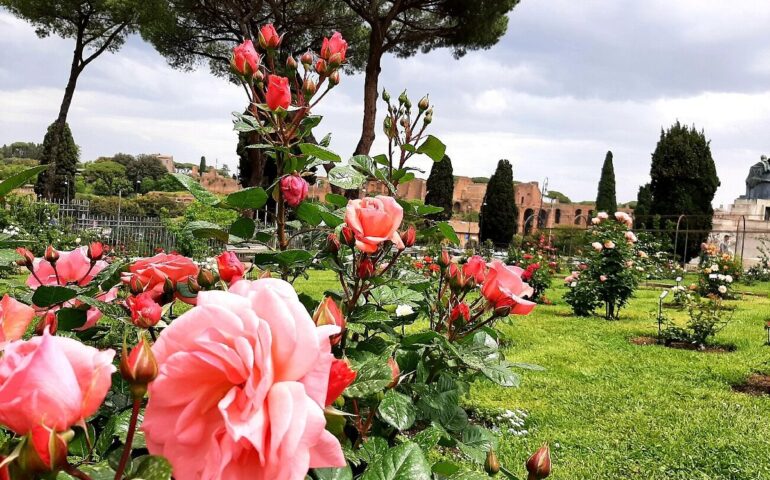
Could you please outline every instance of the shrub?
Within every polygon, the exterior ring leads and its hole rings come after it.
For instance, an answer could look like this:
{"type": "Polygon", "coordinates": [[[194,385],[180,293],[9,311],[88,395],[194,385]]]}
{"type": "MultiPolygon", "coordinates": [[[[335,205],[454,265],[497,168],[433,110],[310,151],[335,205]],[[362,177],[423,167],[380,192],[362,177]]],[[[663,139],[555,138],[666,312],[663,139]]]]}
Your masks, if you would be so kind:
{"type": "Polygon", "coordinates": [[[729,323],[729,318],[725,318],[726,311],[719,296],[710,296],[703,298],[693,295],[685,295],[684,301],[688,311],[688,322],[683,326],[677,325],[671,318],[665,320],[666,326],[661,333],[662,338],[667,344],[673,342],[682,342],[689,343],[701,348],[708,344],[711,339],[729,323]]]}

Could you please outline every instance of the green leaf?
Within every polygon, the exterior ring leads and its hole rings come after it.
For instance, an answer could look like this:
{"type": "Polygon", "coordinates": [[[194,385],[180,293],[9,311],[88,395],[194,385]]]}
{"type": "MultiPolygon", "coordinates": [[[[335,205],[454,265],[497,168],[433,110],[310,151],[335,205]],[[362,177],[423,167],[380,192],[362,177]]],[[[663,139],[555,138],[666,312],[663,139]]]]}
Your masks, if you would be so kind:
{"type": "Polygon", "coordinates": [[[309,143],[299,143],[299,149],[303,154],[315,157],[326,162],[341,162],[341,157],[337,154],[327,148],[320,145],[309,143]]]}
{"type": "Polygon", "coordinates": [[[335,166],[328,174],[328,180],[333,185],[346,190],[351,190],[360,188],[366,180],[366,177],[350,165],[342,165],[340,166],[335,166]]]}
{"type": "Polygon", "coordinates": [[[349,386],[346,391],[346,396],[353,398],[363,398],[379,392],[383,391],[387,385],[391,383],[392,379],[392,372],[387,362],[387,359],[383,357],[373,357],[362,363],[353,362],[353,368],[357,373],[354,383],[349,386]]]}
{"type": "Polygon", "coordinates": [[[431,480],[431,472],[430,467],[424,456],[423,452],[417,444],[408,442],[391,449],[376,461],[369,465],[360,480],[431,480]]]}
{"type": "Polygon", "coordinates": [[[350,466],[347,466],[343,468],[322,468],[313,470],[315,477],[319,480],[353,480],[353,475],[350,466]]]}
{"type": "Polygon", "coordinates": [[[0,183],[0,197],[4,197],[13,190],[26,184],[28,180],[49,168],[51,166],[47,164],[27,169],[9,177],[0,183]]]}
{"type": "MultiPolygon", "coordinates": [[[[131,415],[131,409],[120,412],[117,416],[113,433],[121,442],[125,444],[129,427],[131,415]]],[[[132,449],[146,448],[145,438],[143,430],[137,428],[132,444],[132,449]]],[[[143,421],[143,413],[139,413],[137,425],[141,425],[143,421]]]]}
{"type": "Polygon", "coordinates": [[[206,221],[192,221],[185,228],[185,230],[191,233],[195,238],[212,238],[220,241],[226,244],[229,240],[229,234],[218,225],[214,223],[206,221]]]}
{"type": "Polygon", "coordinates": [[[224,201],[226,205],[230,206],[237,209],[249,209],[256,210],[262,208],[266,203],[268,199],[268,195],[262,187],[251,187],[233,193],[227,196],[224,201]]]}
{"type": "Polygon", "coordinates": [[[200,202],[208,206],[216,206],[220,201],[218,197],[204,188],[202,185],[191,177],[180,173],[171,173],[171,175],[200,202]]]}
{"type": "Polygon", "coordinates": [[[254,263],[258,266],[262,266],[279,265],[283,267],[291,267],[292,265],[306,262],[313,258],[314,254],[312,252],[305,250],[286,250],[281,252],[259,253],[255,254],[254,259],[254,263]]]}
{"type": "Polygon", "coordinates": [[[416,208],[416,213],[421,216],[433,214],[443,212],[444,208],[431,205],[418,205],[416,208]]]}
{"type": "Polygon", "coordinates": [[[441,461],[434,464],[431,468],[432,472],[439,474],[446,477],[450,476],[456,473],[460,470],[459,466],[453,463],[446,461],[441,461]]]}
{"type": "Polygon", "coordinates": [[[91,285],[98,284],[100,289],[105,292],[109,290],[113,287],[121,283],[121,273],[128,271],[131,262],[127,261],[123,262],[115,261],[106,268],[100,271],[96,277],[92,280],[91,285]]]}
{"type": "Polygon", "coordinates": [[[77,291],[70,288],[59,286],[47,286],[43,285],[38,287],[32,295],[32,302],[39,307],[47,307],[63,303],[76,297],[77,295],[77,291]]]}
{"type": "Polygon", "coordinates": [[[441,425],[450,431],[459,432],[466,428],[468,424],[468,419],[467,414],[463,408],[458,405],[447,405],[448,408],[443,408],[438,412],[437,419],[441,425]]]}
{"type": "Polygon", "coordinates": [[[460,241],[456,233],[451,225],[447,222],[438,222],[437,226],[442,235],[451,242],[457,246],[460,242],[460,241]]]}
{"type": "Polygon", "coordinates": [[[319,205],[309,202],[305,201],[298,206],[295,211],[297,217],[301,220],[313,226],[317,226],[321,223],[322,219],[320,215],[321,209],[319,205]]]}
{"type": "Polygon", "coordinates": [[[172,468],[169,462],[165,458],[158,456],[145,456],[134,473],[131,478],[135,480],[171,480],[172,468]]]}
{"type": "Polygon", "coordinates": [[[407,430],[413,425],[416,418],[416,413],[412,399],[403,394],[396,392],[390,389],[385,395],[378,409],[379,414],[384,421],[400,431],[407,430]]]}
{"type": "Polygon", "coordinates": [[[325,197],[326,202],[339,208],[344,208],[347,206],[348,200],[345,196],[337,194],[332,193],[328,193],[325,197]]]}
{"type": "Polygon", "coordinates": [[[520,383],[519,376],[510,370],[507,365],[502,364],[500,365],[485,365],[480,371],[486,377],[499,385],[506,387],[518,387],[520,383]]]}
{"type": "Polygon", "coordinates": [[[321,218],[326,225],[331,228],[335,228],[343,223],[344,223],[344,219],[334,213],[330,213],[325,211],[318,211],[321,218]]]}
{"type": "Polygon", "coordinates": [[[229,231],[230,235],[238,237],[242,239],[250,239],[254,234],[256,227],[254,220],[252,218],[244,217],[240,217],[231,224],[229,231]]]}
{"type": "Polygon", "coordinates": [[[114,319],[118,319],[127,315],[127,311],[118,304],[112,304],[90,297],[84,295],[80,295],[75,298],[81,302],[100,311],[101,313],[114,319]]]}
{"type": "Polygon", "coordinates": [[[358,452],[361,458],[368,464],[374,463],[376,461],[387,452],[390,448],[387,441],[381,437],[369,437],[363,444],[358,452]]]}
{"type": "Polygon", "coordinates": [[[446,145],[437,138],[429,134],[425,141],[417,149],[417,153],[424,154],[431,158],[434,162],[438,162],[442,160],[446,151],[446,145]]]}

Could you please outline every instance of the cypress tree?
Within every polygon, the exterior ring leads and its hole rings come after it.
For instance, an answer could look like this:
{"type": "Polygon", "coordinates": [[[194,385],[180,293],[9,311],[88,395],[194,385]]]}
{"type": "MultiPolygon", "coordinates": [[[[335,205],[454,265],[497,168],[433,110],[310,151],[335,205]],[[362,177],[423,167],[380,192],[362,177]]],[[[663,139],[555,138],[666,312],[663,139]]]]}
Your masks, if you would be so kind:
{"type": "Polygon", "coordinates": [[[201,156],[200,160],[199,169],[199,174],[202,175],[206,172],[207,167],[206,164],[206,160],[205,156],[201,156]]]}
{"type": "Polygon", "coordinates": [[[652,200],[651,186],[648,182],[647,184],[640,186],[637,196],[637,203],[634,209],[635,228],[642,229],[651,228],[652,224],[652,218],[650,215],[650,211],[652,200]]]}
{"type": "Polygon", "coordinates": [[[496,171],[488,183],[480,214],[480,243],[490,239],[496,246],[507,247],[512,240],[516,225],[517,211],[515,203],[513,184],[513,174],[511,164],[505,159],[499,161],[496,171]]]}
{"type": "Polygon", "coordinates": [[[40,165],[49,165],[48,169],[38,175],[35,191],[38,195],[48,199],[57,198],[66,198],[69,193],[69,200],[75,195],[74,182],[79,156],[79,150],[74,140],[70,129],[67,123],[62,124],[55,122],[50,125],[44,138],[40,161],[40,165]]]}
{"type": "Polygon", "coordinates": [[[682,126],[678,121],[666,131],[661,130],[660,139],[652,156],[651,177],[651,196],[650,215],[661,215],[666,225],[675,225],[680,215],[686,215],[685,228],[690,231],[688,244],[684,250],[680,239],[677,255],[684,251],[686,260],[690,259],[698,253],[700,244],[707,239],[713,225],[713,211],[712,202],[720,183],[710,148],[710,144],[703,131],[698,131],[693,127],[682,126]]]}
{"type": "Polygon", "coordinates": [[[450,157],[445,155],[442,160],[433,164],[431,171],[426,183],[426,187],[427,191],[425,199],[425,204],[444,208],[443,211],[430,216],[433,220],[449,220],[452,215],[452,205],[454,186],[453,168],[450,157]]]}
{"type": "Polygon", "coordinates": [[[609,150],[606,155],[602,169],[601,176],[598,186],[598,190],[596,202],[596,207],[597,211],[602,211],[611,214],[617,211],[616,190],[616,185],[613,161],[613,154],[609,150]]]}

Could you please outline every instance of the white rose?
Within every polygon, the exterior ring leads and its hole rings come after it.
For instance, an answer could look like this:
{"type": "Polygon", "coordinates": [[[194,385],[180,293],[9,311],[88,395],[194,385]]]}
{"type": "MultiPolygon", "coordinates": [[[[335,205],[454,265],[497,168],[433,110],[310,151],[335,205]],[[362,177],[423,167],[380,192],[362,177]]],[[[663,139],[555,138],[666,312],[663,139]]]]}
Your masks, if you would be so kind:
{"type": "Polygon", "coordinates": [[[709,279],[717,279],[717,275],[715,274],[710,274],[709,277],[709,279]]]}
{"type": "Polygon", "coordinates": [[[718,290],[720,294],[724,294],[723,295],[727,293],[727,287],[723,285],[721,286],[719,286],[718,290]]]}
{"type": "Polygon", "coordinates": [[[731,275],[726,275],[725,277],[725,281],[728,283],[732,283],[734,279],[733,278],[731,275]]]}
{"type": "Polygon", "coordinates": [[[572,287],[573,287],[573,288],[577,286],[577,282],[573,282],[569,285],[572,287]]]}
{"type": "Polygon", "coordinates": [[[405,316],[412,315],[414,312],[413,308],[409,305],[403,304],[397,307],[395,312],[398,317],[401,317],[405,316]]]}
{"type": "Polygon", "coordinates": [[[711,270],[712,272],[716,272],[719,271],[719,266],[715,264],[711,266],[711,270]]]}

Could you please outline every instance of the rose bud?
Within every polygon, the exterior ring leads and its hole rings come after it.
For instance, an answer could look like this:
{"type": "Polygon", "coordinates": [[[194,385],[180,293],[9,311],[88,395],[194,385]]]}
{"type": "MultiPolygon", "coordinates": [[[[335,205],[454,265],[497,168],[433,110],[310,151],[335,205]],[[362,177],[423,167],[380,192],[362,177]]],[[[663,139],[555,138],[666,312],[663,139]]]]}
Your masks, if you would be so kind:
{"type": "Polygon", "coordinates": [[[341,247],[339,239],[337,235],[331,232],[327,237],[326,252],[333,254],[337,254],[341,247]]]}
{"type": "Polygon", "coordinates": [[[234,252],[225,251],[216,258],[218,267],[219,277],[228,284],[235,282],[243,278],[245,271],[245,265],[240,260],[234,252]]]}
{"type": "Polygon", "coordinates": [[[288,78],[275,75],[269,75],[268,80],[268,86],[265,96],[266,104],[272,111],[276,111],[280,109],[287,110],[291,103],[291,93],[288,78]]]}
{"type": "Polygon", "coordinates": [[[401,105],[403,105],[410,101],[409,100],[405,89],[399,96],[398,98],[400,106],[401,105]]]}
{"type": "Polygon", "coordinates": [[[306,97],[311,97],[315,94],[317,90],[317,86],[315,82],[312,78],[308,77],[303,81],[303,92],[306,97]]]}
{"type": "Polygon", "coordinates": [[[293,55],[290,55],[287,59],[286,66],[289,71],[294,71],[298,68],[298,64],[296,60],[293,55]]]}
{"type": "Polygon", "coordinates": [[[140,338],[139,343],[129,352],[124,341],[119,371],[120,369],[121,377],[129,383],[131,392],[135,400],[142,399],[146,393],[148,384],[152,382],[158,375],[159,369],[157,362],[150,347],[147,343],[144,338],[140,338]]]}
{"type": "Polygon", "coordinates": [[[67,462],[68,444],[75,434],[70,430],[64,433],[59,434],[43,425],[33,427],[24,440],[24,445],[20,453],[18,463],[24,473],[32,475],[36,478],[45,474],[61,470],[67,462]]]}
{"type": "Polygon", "coordinates": [[[352,247],[355,243],[355,235],[353,230],[346,225],[342,227],[340,234],[340,241],[345,243],[347,245],[352,247]]]}
{"type": "Polygon", "coordinates": [[[391,389],[398,385],[400,373],[400,369],[398,364],[394,358],[390,357],[388,360],[388,365],[391,369],[392,379],[391,383],[387,385],[387,388],[391,389]]]}
{"type": "Polygon", "coordinates": [[[35,335],[42,336],[47,329],[51,335],[55,335],[58,329],[58,320],[55,312],[49,310],[41,317],[36,326],[35,331],[35,335]]]}
{"type": "Polygon", "coordinates": [[[154,300],[151,292],[145,292],[128,298],[126,302],[131,314],[132,323],[136,326],[142,328],[149,328],[155,326],[160,321],[162,314],[162,307],[154,300]]]}
{"type": "Polygon", "coordinates": [[[315,68],[316,73],[322,76],[325,76],[327,72],[327,65],[326,61],[322,58],[320,58],[316,61],[315,68]]]}
{"type": "Polygon", "coordinates": [[[335,402],[336,399],[340,397],[347,387],[353,383],[357,375],[357,373],[351,369],[348,361],[335,358],[332,363],[329,374],[329,380],[325,405],[328,406],[335,402]]]}
{"type": "Polygon", "coordinates": [[[204,289],[208,289],[214,286],[218,280],[217,275],[212,271],[208,269],[200,269],[197,276],[197,283],[204,289]]]}
{"type": "Polygon", "coordinates": [[[508,317],[510,314],[511,310],[511,306],[510,305],[500,304],[502,305],[495,306],[494,309],[494,316],[499,317],[508,317]]]}
{"type": "Polygon", "coordinates": [[[371,278],[374,274],[374,266],[371,259],[368,257],[363,257],[361,260],[357,270],[358,276],[360,279],[365,280],[371,278]]]}
{"type": "Polygon", "coordinates": [[[346,324],[345,318],[336,303],[332,298],[327,296],[320,303],[313,315],[313,321],[317,326],[328,325],[340,326],[340,333],[331,337],[331,344],[336,345],[341,341],[341,333],[345,330],[346,324]]]}
{"type": "Polygon", "coordinates": [[[331,38],[324,38],[320,52],[322,58],[328,60],[332,68],[337,68],[345,61],[348,45],[339,32],[334,32],[331,38]]]}
{"type": "Polygon", "coordinates": [[[234,72],[244,77],[252,77],[258,72],[261,60],[260,56],[256,51],[251,40],[247,40],[233,49],[233,53],[231,57],[231,67],[234,72]]]}
{"type": "Polygon", "coordinates": [[[44,255],[45,260],[49,262],[51,265],[55,264],[58,260],[60,256],[59,252],[54,249],[53,246],[49,245],[46,249],[44,255]]]}
{"type": "Polygon", "coordinates": [[[95,261],[101,260],[104,254],[105,250],[104,245],[100,242],[93,242],[89,244],[87,251],[87,256],[90,260],[95,261]]]}
{"type": "Polygon", "coordinates": [[[337,86],[340,82],[340,75],[338,70],[334,70],[329,76],[329,82],[330,86],[337,86]]]}
{"type": "Polygon", "coordinates": [[[259,33],[258,38],[259,43],[262,48],[268,50],[273,50],[277,48],[280,44],[282,40],[282,36],[279,36],[276,30],[272,24],[267,24],[262,26],[259,33]]]}
{"type": "Polygon", "coordinates": [[[494,450],[490,449],[487,453],[486,459],[484,465],[485,472],[490,476],[495,476],[500,470],[500,464],[494,450]]]}
{"type": "Polygon", "coordinates": [[[450,286],[453,291],[458,291],[463,289],[465,285],[465,277],[462,272],[462,270],[456,265],[458,264],[451,263],[446,271],[446,275],[450,286]]]}
{"type": "Polygon", "coordinates": [[[410,225],[407,230],[400,234],[402,241],[405,247],[410,247],[414,245],[416,238],[416,231],[414,226],[410,225]]]}
{"type": "Polygon", "coordinates": [[[450,321],[454,322],[459,319],[461,319],[466,322],[470,319],[470,311],[469,307],[465,302],[461,302],[455,306],[452,310],[450,314],[450,321]]]}
{"type": "Polygon", "coordinates": [[[261,70],[258,70],[254,75],[254,80],[258,83],[256,84],[261,85],[264,81],[264,75],[261,70]]]}
{"type": "Polygon", "coordinates": [[[427,95],[421,99],[418,103],[418,108],[420,111],[424,111],[428,109],[429,105],[429,100],[427,95]]]}
{"type": "Polygon", "coordinates": [[[444,268],[448,267],[451,262],[451,260],[448,251],[445,249],[443,249],[440,255],[438,262],[441,267],[444,268]]]}
{"type": "Polygon", "coordinates": [[[176,291],[176,287],[174,283],[170,278],[166,277],[164,281],[163,290],[164,294],[169,295],[173,295],[176,291]]]}
{"type": "Polygon", "coordinates": [[[308,51],[303,54],[302,54],[300,58],[300,62],[307,67],[309,67],[313,62],[314,56],[312,52],[308,51]]]}
{"type": "Polygon", "coordinates": [[[26,267],[31,270],[33,266],[35,258],[31,251],[23,247],[20,247],[15,250],[22,258],[18,259],[16,262],[18,266],[26,267]]]}
{"type": "Polygon", "coordinates": [[[384,89],[383,88],[382,97],[383,101],[387,102],[386,103],[390,101],[390,94],[384,89]]]}
{"type": "Polygon", "coordinates": [[[280,188],[281,196],[288,206],[295,208],[307,197],[308,189],[308,183],[301,176],[294,174],[296,175],[287,175],[281,178],[280,183],[280,188]]]}
{"type": "Polygon", "coordinates": [[[547,478],[551,472],[551,462],[549,445],[545,444],[532,455],[526,463],[526,468],[529,473],[528,480],[539,480],[547,478]]]}
{"type": "Polygon", "coordinates": [[[195,294],[196,294],[202,290],[201,286],[198,284],[197,279],[193,276],[191,275],[186,278],[186,285],[189,291],[195,294]]]}

